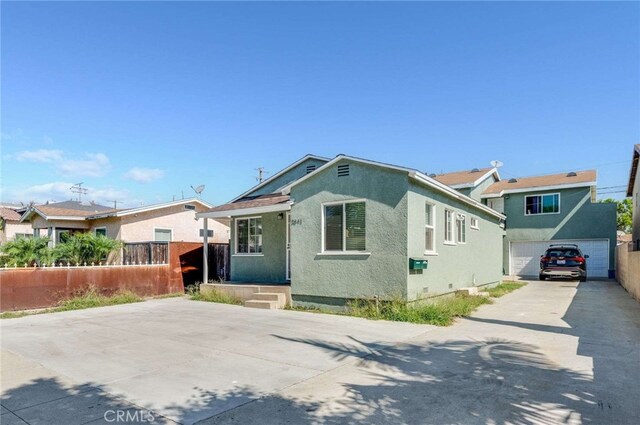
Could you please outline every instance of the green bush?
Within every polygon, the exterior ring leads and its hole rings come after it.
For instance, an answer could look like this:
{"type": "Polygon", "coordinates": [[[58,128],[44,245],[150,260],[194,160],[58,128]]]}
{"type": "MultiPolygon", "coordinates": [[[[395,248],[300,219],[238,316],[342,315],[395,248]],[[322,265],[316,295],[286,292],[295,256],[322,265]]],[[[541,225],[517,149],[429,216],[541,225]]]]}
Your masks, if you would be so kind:
{"type": "Polygon", "coordinates": [[[98,264],[106,260],[109,254],[121,248],[122,243],[113,239],[108,238],[102,235],[96,235],[88,233],[76,233],[71,236],[64,242],[57,245],[53,250],[53,256],[56,261],[61,261],[73,264],[84,265],[98,264]]]}
{"type": "Polygon", "coordinates": [[[34,237],[32,238],[19,238],[15,240],[7,242],[0,247],[2,254],[2,259],[3,265],[14,266],[20,267],[25,266],[32,267],[50,263],[53,258],[53,253],[51,249],[48,245],[50,241],[47,237],[34,237]]]}

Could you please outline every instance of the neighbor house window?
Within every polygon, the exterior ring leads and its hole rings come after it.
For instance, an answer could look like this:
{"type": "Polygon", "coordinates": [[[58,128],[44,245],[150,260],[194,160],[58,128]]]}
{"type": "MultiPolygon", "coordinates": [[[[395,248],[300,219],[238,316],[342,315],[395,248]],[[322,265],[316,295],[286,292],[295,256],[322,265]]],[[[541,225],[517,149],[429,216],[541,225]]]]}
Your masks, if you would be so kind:
{"type": "Polygon", "coordinates": [[[479,229],[479,225],[478,218],[474,217],[471,217],[470,220],[470,227],[473,229],[479,229]]]}
{"type": "Polygon", "coordinates": [[[17,233],[16,232],[15,237],[16,240],[21,239],[28,239],[33,237],[34,236],[33,234],[25,233],[17,233]]]}
{"type": "Polygon", "coordinates": [[[262,221],[261,217],[252,217],[254,218],[238,219],[236,221],[236,253],[241,254],[261,254],[263,242],[262,237],[262,221]]]}
{"type": "Polygon", "coordinates": [[[454,243],[453,228],[454,224],[453,223],[453,212],[454,211],[445,209],[445,218],[444,235],[444,239],[445,243],[454,243]]]}
{"type": "Polygon", "coordinates": [[[98,236],[105,236],[106,238],[107,234],[106,227],[102,227],[100,228],[96,228],[95,231],[95,235],[98,236]]]}
{"type": "Polygon", "coordinates": [[[154,241],[159,242],[170,242],[172,239],[172,229],[156,228],[154,230],[154,241]]]}
{"type": "Polygon", "coordinates": [[[456,218],[456,228],[457,242],[460,243],[466,243],[466,219],[465,215],[461,214],[458,214],[456,218]]]}
{"type": "Polygon", "coordinates": [[[430,253],[435,253],[435,205],[427,203],[425,206],[425,252],[430,253]]]}
{"type": "Polygon", "coordinates": [[[550,214],[560,213],[560,194],[555,194],[533,195],[525,197],[525,215],[550,214]]]}
{"type": "MultiPolygon", "coordinates": [[[[209,238],[213,237],[214,233],[214,231],[210,229],[208,229],[207,232],[207,237],[209,238]]],[[[200,229],[199,231],[199,235],[200,237],[204,237],[204,229],[200,229]]]]}
{"type": "Polygon", "coordinates": [[[336,251],[340,252],[351,251],[361,252],[366,250],[366,209],[365,202],[346,202],[337,204],[325,205],[323,209],[324,219],[324,241],[323,251],[336,251]]]}

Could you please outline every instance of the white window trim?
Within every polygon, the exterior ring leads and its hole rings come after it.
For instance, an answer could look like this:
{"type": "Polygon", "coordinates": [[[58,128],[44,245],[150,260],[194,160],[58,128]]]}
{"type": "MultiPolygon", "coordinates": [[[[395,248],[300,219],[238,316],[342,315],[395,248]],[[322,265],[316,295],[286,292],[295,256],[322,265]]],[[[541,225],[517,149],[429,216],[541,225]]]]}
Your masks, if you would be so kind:
{"type": "Polygon", "coordinates": [[[466,229],[466,215],[461,213],[457,213],[455,219],[456,223],[455,227],[456,231],[455,240],[457,244],[465,244],[467,243],[466,238],[467,240],[466,229]],[[461,229],[464,228],[464,237],[465,235],[464,241],[461,241],[460,238],[461,234],[457,231],[457,221],[462,221],[461,229]],[[464,217],[464,219],[460,220],[460,216],[464,217]]]}
{"type": "MultiPolygon", "coordinates": [[[[345,207],[343,207],[343,245],[343,250],[325,250],[325,206],[344,205],[351,203],[365,203],[365,213],[366,215],[367,204],[366,199],[351,199],[349,200],[325,202],[321,204],[321,251],[318,255],[370,255],[370,252],[366,251],[360,251],[346,250],[346,214],[344,213],[345,207]]],[[[365,215],[365,226],[367,222],[365,215]]],[[[365,235],[365,246],[366,244],[366,237],[365,235]]]]}
{"type": "Polygon", "coordinates": [[[445,208],[444,225],[445,234],[444,235],[444,245],[456,245],[455,239],[455,216],[454,218],[455,211],[451,209],[447,208],[445,208]],[[451,222],[451,240],[447,240],[446,238],[447,228],[447,212],[450,212],[452,221],[451,222]]]}
{"type": "MultiPolygon", "coordinates": [[[[239,217],[234,219],[234,252],[232,256],[240,256],[259,257],[264,256],[264,252],[256,253],[251,253],[247,252],[247,253],[238,252],[238,231],[237,227],[238,225],[238,221],[243,220],[258,219],[262,219],[262,216],[249,216],[245,217],[239,217]]],[[[250,237],[250,235],[247,236],[250,237]]]]}
{"type": "Polygon", "coordinates": [[[476,217],[470,217],[470,228],[475,230],[479,230],[479,219],[476,217]],[[474,220],[476,224],[474,226],[473,224],[474,220]]]}
{"type": "MultiPolygon", "coordinates": [[[[561,214],[561,196],[560,192],[554,192],[552,193],[541,193],[525,195],[523,199],[524,204],[523,208],[525,216],[533,216],[548,215],[561,214]],[[543,212],[535,214],[531,214],[527,213],[527,198],[537,196],[543,197],[544,196],[552,196],[554,195],[558,195],[558,212],[549,212],[545,213],[543,212]]],[[[542,206],[542,197],[541,199],[541,208],[542,206]]]]}
{"type": "Polygon", "coordinates": [[[437,212],[436,205],[427,201],[425,204],[425,209],[427,205],[431,206],[432,210],[431,209],[432,224],[428,225],[425,219],[425,228],[431,228],[433,232],[432,231],[433,244],[432,242],[433,250],[426,250],[426,238],[425,241],[425,248],[424,255],[429,255],[434,256],[438,255],[436,250],[437,232],[436,227],[437,212]]]}
{"type": "MultiPolygon", "coordinates": [[[[107,236],[107,230],[106,226],[100,226],[102,227],[98,227],[94,228],[94,235],[98,236],[97,235],[97,231],[99,230],[103,230],[105,231],[105,235],[103,236],[107,236]]],[[[154,235],[155,237],[155,234],[154,235]]]]}
{"type": "Polygon", "coordinates": [[[155,236],[156,230],[169,230],[170,232],[170,242],[173,242],[173,228],[155,227],[153,229],[153,236],[152,240],[155,242],[164,242],[162,241],[156,241],[155,236]]]}

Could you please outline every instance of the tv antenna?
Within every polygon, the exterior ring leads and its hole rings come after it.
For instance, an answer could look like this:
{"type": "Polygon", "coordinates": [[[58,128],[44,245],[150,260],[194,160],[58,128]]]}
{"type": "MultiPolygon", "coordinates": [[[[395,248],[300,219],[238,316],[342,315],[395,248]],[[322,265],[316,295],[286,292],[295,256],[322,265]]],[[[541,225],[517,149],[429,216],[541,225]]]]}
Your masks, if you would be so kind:
{"type": "Polygon", "coordinates": [[[113,202],[114,206],[114,210],[117,209],[117,205],[119,201],[117,200],[105,200],[108,202],[113,202]]]}
{"type": "Polygon", "coordinates": [[[88,193],[88,189],[81,187],[85,183],[81,182],[70,187],[71,192],[77,194],[77,201],[80,202],[82,201],[82,195],[86,195],[88,193]]]}
{"type": "Polygon", "coordinates": [[[264,175],[268,173],[269,173],[269,171],[265,171],[264,168],[265,167],[259,167],[254,170],[258,171],[258,176],[255,177],[255,178],[260,184],[264,179],[264,175]]]}
{"type": "Polygon", "coordinates": [[[201,194],[205,188],[205,185],[203,184],[194,188],[194,186],[191,186],[191,187],[194,191],[198,197],[199,199],[201,196],[201,194]]]}
{"type": "Polygon", "coordinates": [[[502,161],[496,160],[494,160],[489,163],[495,168],[499,168],[504,165],[502,161]]]}

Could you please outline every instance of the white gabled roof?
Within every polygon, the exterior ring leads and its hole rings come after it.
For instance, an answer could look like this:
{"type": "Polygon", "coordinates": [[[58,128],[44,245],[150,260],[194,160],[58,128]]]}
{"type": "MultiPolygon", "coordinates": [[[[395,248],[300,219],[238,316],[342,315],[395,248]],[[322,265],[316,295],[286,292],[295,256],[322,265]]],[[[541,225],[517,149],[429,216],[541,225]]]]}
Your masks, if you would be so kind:
{"type": "Polygon", "coordinates": [[[164,208],[168,208],[184,204],[190,204],[197,203],[209,209],[213,207],[212,205],[197,198],[190,198],[188,199],[181,199],[181,200],[143,206],[135,208],[120,210],[102,214],[95,214],[86,218],[89,219],[94,219],[110,217],[119,217],[151,211],[164,208]]]}
{"type": "Polygon", "coordinates": [[[398,171],[406,172],[408,176],[416,181],[435,189],[447,195],[470,205],[496,217],[505,220],[506,216],[481,203],[434,179],[421,172],[414,169],[383,163],[364,159],[340,154],[330,161],[315,170],[314,172],[310,173],[286,186],[282,190],[282,194],[289,194],[292,187],[300,183],[330,167],[339,161],[344,160],[358,162],[383,168],[392,169],[398,171]]]}
{"type": "Polygon", "coordinates": [[[262,182],[255,186],[238,196],[228,202],[231,203],[236,201],[244,197],[269,183],[278,177],[284,174],[290,170],[294,168],[305,161],[309,159],[315,159],[328,162],[331,159],[311,154],[308,154],[303,157],[262,182]]]}

